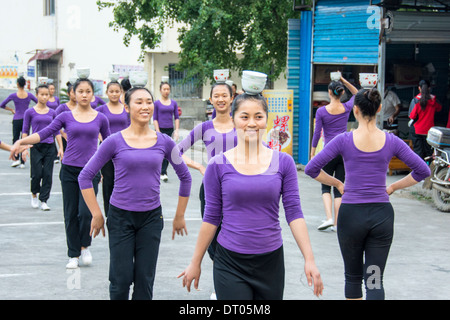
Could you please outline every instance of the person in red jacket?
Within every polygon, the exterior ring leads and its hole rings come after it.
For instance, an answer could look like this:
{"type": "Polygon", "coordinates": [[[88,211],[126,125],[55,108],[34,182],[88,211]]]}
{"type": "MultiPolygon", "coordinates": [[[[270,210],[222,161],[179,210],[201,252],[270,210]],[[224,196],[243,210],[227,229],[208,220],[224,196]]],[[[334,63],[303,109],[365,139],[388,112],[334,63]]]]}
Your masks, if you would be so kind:
{"type": "Polygon", "coordinates": [[[432,151],[431,147],[426,140],[429,129],[434,126],[434,119],[435,113],[441,111],[442,107],[437,101],[435,96],[430,94],[430,86],[428,82],[422,79],[419,84],[420,95],[418,95],[419,101],[414,107],[409,117],[414,120],[415,137],[414,142],[414,151],[423,159],[424,159],[432,155],[432,151]]]}

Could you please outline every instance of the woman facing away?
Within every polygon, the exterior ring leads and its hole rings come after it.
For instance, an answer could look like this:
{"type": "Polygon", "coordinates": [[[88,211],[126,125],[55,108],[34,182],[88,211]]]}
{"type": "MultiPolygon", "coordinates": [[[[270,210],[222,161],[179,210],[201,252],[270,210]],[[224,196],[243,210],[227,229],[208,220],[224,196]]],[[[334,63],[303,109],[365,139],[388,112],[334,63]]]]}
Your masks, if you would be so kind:
{"type": "MultiPolygon", "coordinates": [[[[90,227],[92,217],[83,199],[78,182],[78,177],[81,171],[98,148],[99,134],[105,140],[110,134],[109,124],[106,116],[92,109],[90,104],[94,91],[93,83],[88,79],[78,79],[73,86],[77,102],[77,106],[71,111],[62,112],[48,126],[36,133],[17,141],[12,148],[11,157],[15,155],[21,145],[36,144],[44,140],[63,128],[68,137],[60,172],[60,177],[62,190],[64,218],[69,260],[65,268],[72,269],[78,267],[80,256],[83,264],[88,265],[92,263],[92,256],[89,249],[91,244],[90,227]]],[[[100,179],[99,172],[94,179],[94,188],[97,193],[100,179]]]]}
{"type": "Polygon", "coordinates": [[[410,114],[410,119],[414,120],[414,150],[423,160],[432,155],[433,152],[431,147],[426,140],[429,129],[434,126],[434,121],[435,113],[441,111],[442,107],[437,101],[435,96],[430,94],[430,86],[428,82],[422,79],[419,84],[419,89],[420,93],[417,97],[419,100],[414,106],[410,114]]]}
{"type": "Polygon", "coordinates": [[[376,114],[381,110],[381,97],[377,89],[368,90],[360,90],[355,97],[353,112],[359,124],[356,130],[338,135],[317,155],[305,166],[305,173],[320,182],[338,188],[343,195],[337,225],[337,232],[339,244],[344,263],[345,275],[345,298],[350,299],[362,299],[363,295],[361,285],[364,278],[366,285],[366,296],[368,300],[384,299],[383,275],[393,237],[394,210],[390,202],[389,197],[394,191],[414,185],[430,175],[430,168],[411,149],[405,142],[394,135],[378,129],[376,125],[376,114]],[[393,156],[398,157],[413,170],[410,174],[386,187],[386,175],[389,163],[393,156]],[[329,161],[339,155],[343,157],[346,175],[345,183],[326,173],[323,168],[329,161]],[[374,271],[378,276],[377,286],[371,286],[366,283],[374,271]]]}
{"type": "MultiPolygon", "coordinates": [[[[179,133],[178,133],[180,121],[179,118],[178,105],[176,101],[171,99],[170,98],[171,87],[169,83],[165,82],[161,82],[160,87],[161,99],[156,101],[154,105],[153,123],[156,131],[167,135],[177,141],[179,133]]],[[[168,161],[164,160],[162,165],[161,172],[161,178],[164,182],[168,182],[167,169],[168,165],[168,161]]]]}
{"type": "Polygon", "coordinates": [[[107,224],[109,238],[110,260],[109,278],[110,282],[110,298],[127,300],[129,296],[130,286],[134,284],[132,299],[153,299],[153,288],[162,229],[164,224],[160,198],[160,170],[163,159],[168,159],[180,180],[178,204],[173,222],[172,240],[176,234],[187,234],[184,216],[191,188],[191,178],[188,168],[183,161],[174,141],[170,137],[150,129],[148,124],[153,112],[153,97],[147,89],[135,86],[125,94],[125,107],[130,116],[131,122],[130,126],[117,132],[104,141],[79,175],[79,181],[83,196],[92,214],[91,234],[94,238],[101,232],[105,235],[103,215],[96,198],[92,182],[98,172],[108,161],[112,160],[115,168],[114,187],[110,202],[107,224]]]}
{"type": "MultiPolygon", "coordinates": [[[[316,113],[316,123],[312,141],[311,154],[311,158],[314,157],[322,129],[324,134],[324,146],[328,143],[337,135],[347,131],[348,118],[353,107],[354,95],[359,91],[346,80],[342,76],[340,81],[334,81],[329,84],[328,88],[328,92],[331,102],[327,105],[318,109],[316,113]],[[344,86],[348,88],[352,95],[351,99],[345,103],[341,103],[341,99],[345,91],[344,86]]],[[[322,197],[326,215],[326,219],[318,228],[318,230],[325,230],[332,226],[334,231],[337,223],[338,215],[342,195],[337,188],[333,188],[334,198],[334,202],[331,195],[331,187],[322,183],[322,197]],[[333,208],[335,217],[333,221],[333,208]]],[[[329,174],[344,182],[345,178],[345,170],[343,161],[341,156],[337,156],[328,163],[323,169],[329,174]]]]}
{"type": "MultiPolygon", "coordinates": [[[[17,80],[17,85],[18,91],[9,95],[0,105],[0,107],[4,109],[9,111],[14,114],[12,124],[13,144],[21,138],[22,129],[23,125],[23,119],[25,111],[29,108],[31,101],[38,102],[36,97],[32,94],[25,91],[26,79],[20,76],[17,80]],[[6,105],[10,102],[13,102],[15,107],[14,110],[6,105]]],[[[21,168],[25,168],[25,158],[18,154],[13,160],[11,166],[15,167],[19,166],[21,168]]]]}
{"type": "Polygon", "coordinates": [[[207,166],[204,179],[206,199],[205,213],[191,262],[187,268],[178,276],[183,278],[182,284],[189,292],[192,281],[197,290],[201,271],[201,261],[220,224],[221,229],[217,238],[217,246],[214,258],[214,284],[218,300],[282,299],[284,290],[284,261],[281,228],[279,221],[279,202],[281,196],[287,221],[305,260],[305,271],[310,287],[314,282],[314,294],[318,296],[322,294],[323,284],[316,266],[300,204],[296,166],[292,157],[284,153],[269,149],[263,142],[263,136],[267,127],[267,103],[264,97],[256,95],[241,94],[233,101],[233,118],[238,138],[236,147],[213,157],[207,166]]]}

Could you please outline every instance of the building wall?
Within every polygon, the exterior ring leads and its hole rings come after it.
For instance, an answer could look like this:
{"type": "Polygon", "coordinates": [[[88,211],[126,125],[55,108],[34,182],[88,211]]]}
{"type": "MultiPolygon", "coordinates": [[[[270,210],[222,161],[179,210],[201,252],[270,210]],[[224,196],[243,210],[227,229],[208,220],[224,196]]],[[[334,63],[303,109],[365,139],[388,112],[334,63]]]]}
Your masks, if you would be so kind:
{"type": "Polygon", "coordinates": [[[115,32],[108,24],[114,18],[110,9],[99,11],[95,1],[89,0],[56,0],[56,12],[54,16],[43,16],[43,0],[22,0],[18,1],[2,1],[2,12],[7,12],[0,20],[1,39],[2,45],[0,49],[0,63],[12,63],[11,59],[16,53],[19,58],[19,70],[25,71],[27,67],[27,62],[33,56],[35,49],[63,49],[60,72],[60,85],[64,87],[69,78],[75,74],[77,67],[91,67],[91,78],[101,80],[108,81],[108,74],[112,69],[112,64],[123,65],[143,65],[143,62],[138,61],[141,51],[139,42],[133,38],[128,48],[122,42],[124,32],[115,32]],[[69,65],[76,65],[71,69],[69,65]]]}

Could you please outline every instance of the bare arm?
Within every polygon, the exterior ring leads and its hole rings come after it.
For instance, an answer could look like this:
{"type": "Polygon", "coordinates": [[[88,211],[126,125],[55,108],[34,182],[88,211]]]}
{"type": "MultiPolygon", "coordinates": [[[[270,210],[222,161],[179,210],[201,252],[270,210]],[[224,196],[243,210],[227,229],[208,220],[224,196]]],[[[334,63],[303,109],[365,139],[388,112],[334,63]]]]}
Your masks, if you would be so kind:
{"type": "Polygon", "coordinates": [[[311,286],[314,284],[314,294],[317,296],[322,295],[323,287],[323,283],[319,271],[316,266],[314,258],[306,224],[304,219],[300,218],[292,221],[289,225],[292,233],[295,239],[297,244],[301,251],[305,260],[305,272],[308,281],[308,285],[311,286]]]}
{"type": "Polygon", "coordinates": [[[178,276],[178,278],[183,277],[182,283],[183,287],[187,287],[188,292],[190,292],[191,283],[194,279],[194,288],[198,290],[198,286],[201,272],[201,263],[208,247],[215,235],[217,228],[218,227],[207,222],[203,222],[200,229],[194,253],[191,262],[187,268],[178,276]]]}

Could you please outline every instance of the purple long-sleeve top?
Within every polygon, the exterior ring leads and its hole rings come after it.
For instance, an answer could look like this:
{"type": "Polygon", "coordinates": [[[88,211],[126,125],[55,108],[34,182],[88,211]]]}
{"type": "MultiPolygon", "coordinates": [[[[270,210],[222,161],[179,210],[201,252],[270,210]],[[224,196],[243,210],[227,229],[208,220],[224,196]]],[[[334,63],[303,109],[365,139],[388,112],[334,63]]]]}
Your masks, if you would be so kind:
{"type": "Polygon", "coordinates": [[[193,144],[199,140],[203,141],[206,147],[207,157],[208,163],[212,157],[233,148],[237,145],[237,137],[236,130],[234,129],[226,133],[221,133],[215,130],[214,125],[212,120],[209,120],[197,125],[178,145],[181,152],[182,153],[186,152],[193,144]]]}
{"type": "Polygon", "coordinates": [[[13,101],[13,102],[15,106],[15,113],[13,117],[13,120],[18,120],[23,119],[25,111],[29,108],[30,102],[33,101],[36,103],[38,102],[37,98],[32,94],[27,92],[28,96],[27,97],[22,99],[17,96],[17,93],[11,93],[0,105],[1,108],[5,108],[6,106],[9,102],[13,101]]]}
{"type": "Polygon", "coordinates": [[[179,196],[188,197],[190,194],[191,185],[192,181],[190,173],[179,152],[174,141],[166,135],[157,132],[157,140],[156,144],[148,148],[134,148],[129,146],[123,137],[122,132],[117,132],[104,141],[100,146],[98,150],[90,160],[80,174],[78,179],[81,190],[92,188],[92,181],[97,172],[110,160],[112,159],[114,165],[115,173],[114,189],[109,203],[121,209],[138,212],[148,211],[156,208],[160,206],[160,175],[162,162],[164,158],[170,162],[180,180],[179,191],[179,196]]]}
{"type": "MultiPolygon", "coordinates": [[[[38,113],[33,107],[25,111],[23,124],[22,131],[23,133],[30,134],[30,128],[34,132],[38,132],[43,129],[50,125],[56,116],[55,110],[49,108],[48,112],[44,114],[38,113]]],[[[55,131],[52,135],[45,139],[40,141],[40,143],[53,144],[54,142],[54,138],[59,134],[59,131],[55,131]]]]}
{"type": "Polygon", "coordinates": [[[244,254],[259,254],[269,252],[278,249],[282,244],[281,228],[279,220],[279,209],[280,197],[282,197],[286,220],[289,224],[296,219],[303,218],[300,201],[296,166],[291,156],[283,152],[273,151],[271,163],[266,172],[256,175],[247,175],[239,173],[227,159],[223,153],[212,158],[206,169],[204,180],[206,203],[203,221],[218,226],[221,222],[221,228],[217,240],[222,246],[228,250],[244,254]]]}
{"type": "Polygon", "coordinates": [[[123,109],[122,113],[118,114],[115,114],[110,111],[107,104],[106,104],[96,108],[96,111],[103,113],[108,119],[110,126],[111,135],[112,134],[122,130],[126,128],[130,125],[130,119],[127,112],[123,109]]]}
{"type": "Polygon", "coordinates": [[[96,151],[98,146],[98,137],[100,133],[104,141],[110,135],[109,122],[105,115],[101,113],[97,113],[96,117],[90,122],[80,122],[75,119],[72,112],[63,112],[54,119],[51,124],[37,133],[42,141],[49,137],[55,132],[63,128],[67,135],[67,147],[62,162],[63,164],[78,167],[84,167],[89,160],[96,151]]]}
{"type": "Polygon", "coordinates": [[[338,155],[342,155],[346,172],[345,191],[342,197],[342,203],[384,203],[389,202],[389,196],[386,191],[386,174],[390,160],[395,156],[405,163],[412,171],[412,177],[419,182],[430,175],[430,169],[426,164],[406,143],[396,136],[390,133],[386,133],[386,140],[384,145],[380,150],[372,152],[365,152],[358,149],[354,143],[353,136],[353,132],[347,132],[337,136],[325,146],[323,150],[308,163],[305,168],[305,173],[313,178],[317,177],[324,166],[338,155]]]}
{"type": "Polygon", "coordinates": [[[334,137],[341,133],[347,132],[347,124],[349,116],[354,104],[354,96],[352,96],[350,100],[344,103],[345,112],[338,114],[330,114],[327,110],[325,106],[321,107],[316,111],[315,119],[315,128],[312,141],[312,147],[317,147],[320,137],[322,129],[324,133],[324,145],[331,141],[334,137]]]}
{"type": "Polygon", "coordinates": [[[60,105],[56,108],[55,113],[56,111],[56,115],[58,115],[62,113],[67,111],[71,111],[69,107],[68,107],[66,103],[64,103],[60,105]]]}
{"type": "Polygon", "coordinates": [[[48,101],[46,105],[50,108],[54,110],[56,110],[60,104],[60,101],[58,97],[56,96],[54,96],[55,101],[48,101]]]}
{"type": "Polygon", "coordinates": [[[154,103],[154,107],[153,120],[158,121],[159,128],[174,128],[173,120],[179,119],[178,106],[176,101],[172,100],[171,101],[170,105],[166,105],[162,104],[160,100],[158,100],[154,103]]]}

